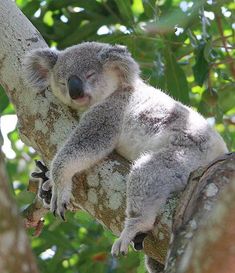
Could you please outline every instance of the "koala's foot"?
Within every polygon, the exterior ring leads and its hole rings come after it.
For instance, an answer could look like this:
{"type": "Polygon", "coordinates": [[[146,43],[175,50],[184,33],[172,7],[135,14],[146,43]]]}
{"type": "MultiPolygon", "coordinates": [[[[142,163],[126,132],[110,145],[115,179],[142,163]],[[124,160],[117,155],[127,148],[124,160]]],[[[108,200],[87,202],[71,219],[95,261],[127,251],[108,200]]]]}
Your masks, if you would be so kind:
{"type": "Polygon", "coordinates": [[[59,215],[65,222],[65,212],[67,209],[70,201],[71,193],[71,189],[70,185],[60,183],[62,184],[53,185],[52,191],[51,210],[53,212],[54,216],[59,215]]]}
{"type": "Polygon", "coordinates": [[[135,246],[137,246],[136,249],[138,250],[142,249],[142,243],[147,232],[153,229],[153,224],[150,225],[150,224],[141,217],[142,218],[130,218],[126,219],[125,226],[124,230],[122,231],[121,235],[118,240],[116,240],[112,247],[111,253],[113,256],[117,256],[121,254],[125,256],[128,252],[128,247],[132,240],[133,241],[135,246]]]}
{"type": "Polygon", "coordinates": [[[52,187],[51,183],[49,179],[49,171],[45,164],[41,161],[37,160],[35,160],[35,163],[37,167],[38,167],[40,171],[33,172],[31,175],[33,178],[39,178],[41,181],[38,191],[38,195],[40,199],[42,199],[44,207],[49,208],[50,208],[50,204],[52,196],[52,187]]]}

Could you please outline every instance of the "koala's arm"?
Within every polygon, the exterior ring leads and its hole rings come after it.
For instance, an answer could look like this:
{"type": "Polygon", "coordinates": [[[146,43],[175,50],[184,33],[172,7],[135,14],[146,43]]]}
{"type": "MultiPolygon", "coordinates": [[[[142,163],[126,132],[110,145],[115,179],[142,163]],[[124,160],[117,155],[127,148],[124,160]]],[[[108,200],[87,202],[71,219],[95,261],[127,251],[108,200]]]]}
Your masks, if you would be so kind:
{"type": "Polygon", "coordinates": [[[114,99],[116,98],[108,98],[102,104],[92,107],[90,111],[86,112],[82,118],[79,124],[75,129],[71,136],[56,155],[52,163],[50,173],[50,178],[52,182],[53,188],[51,207],[51,210],[55,213],[59,214],[63,219],[64,213],[64,209],[68,206],[72,188],[72,178],[75,173],[87,169],[109,154],[116,146],[122,122],[125,103],[114,99]]]}
{"type": "Polygon", "coordinates": [[[110,100],[106,100],[105,102],[92,108],[90,111],[86,112],[70,137],[56,155],[52,163],[51,175],[55,183],[61,176],[66,180],[71,177],[77,172],[82,171],[90,167],[110,153],[116,146],[122,119],[122,111],[120,111],[120,104],[116,108],[110,100]]]}

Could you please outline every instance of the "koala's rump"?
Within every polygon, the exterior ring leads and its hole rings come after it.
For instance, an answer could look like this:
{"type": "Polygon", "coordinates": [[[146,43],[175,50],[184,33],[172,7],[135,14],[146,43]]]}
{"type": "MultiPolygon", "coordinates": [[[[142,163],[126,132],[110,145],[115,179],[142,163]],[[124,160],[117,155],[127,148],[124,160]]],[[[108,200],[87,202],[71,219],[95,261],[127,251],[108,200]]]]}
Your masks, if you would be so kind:
{"type": "Polygon", "coordinates": [[[217,156],[227,151],[227,149],[221,137],[210,127],[202,116],[193,110],[172,99],[172,98],[158,90],[151,88],[147,88],[144,92],[136,91],[133,96],[125,112],[123,124],[122,128],[116,149],[122,155],[132,161],[137,159],[139,155],[145,152],[150,151],[156,152],[164,148],[181,149],[191,149],[194,153],[198,153],[200,157],[205,155],[205,162],[209,161],[213,159],[217,156]],[[217,146],[217,152],[214,147],[215,143],[217,146]],[[209,151],[213,149],[213,153],[209,151]],[[211,156],[207,156],[209,153],[211,156]]]}

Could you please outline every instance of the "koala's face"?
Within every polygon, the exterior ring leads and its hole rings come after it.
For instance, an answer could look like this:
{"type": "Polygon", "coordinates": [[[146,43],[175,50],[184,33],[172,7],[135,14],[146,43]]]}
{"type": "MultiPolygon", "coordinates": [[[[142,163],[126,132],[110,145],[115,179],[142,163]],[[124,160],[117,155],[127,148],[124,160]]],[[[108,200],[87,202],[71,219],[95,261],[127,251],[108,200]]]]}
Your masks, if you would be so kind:
{"type": "Polygon", "coordinates": [[[83,107],[87,107],[103,100],[124,84],[132,84],[133,80],[139,75],[139,69],[137,64],[131,57],[130,53],[125,48],[121,46],[105,44],[93,42],[87,42],[68,48],[63,51],[55,51],[48,49],[40,49],[32,52],[26,56],[24,64],[27,78],[29,83],[36,89],[44,89],[50,84],[53,93],[64,103],[76,109],[83,107]]]}

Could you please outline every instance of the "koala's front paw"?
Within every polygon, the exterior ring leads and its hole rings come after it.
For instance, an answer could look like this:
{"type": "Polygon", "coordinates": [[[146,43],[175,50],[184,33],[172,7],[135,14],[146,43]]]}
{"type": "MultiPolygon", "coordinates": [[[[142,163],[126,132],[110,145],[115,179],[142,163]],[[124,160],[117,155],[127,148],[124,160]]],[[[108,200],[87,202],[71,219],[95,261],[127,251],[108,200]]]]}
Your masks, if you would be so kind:
{"type": "Polygon", "coordinates": [[[68,185],[58,184],[54,184],[52,190],[52,191],[51,210],[55,216],[58,215],[65,221],[65,212],[67,209],[70,201],[71,193],[71,187],[68,185]]]}

